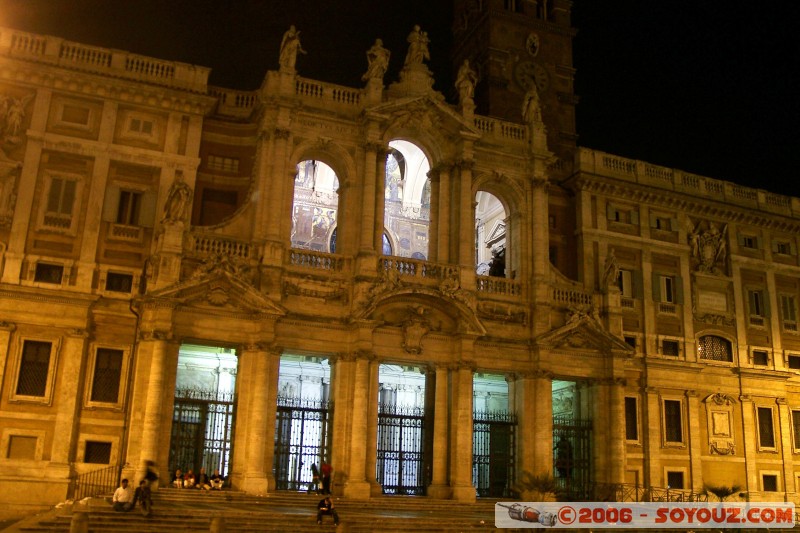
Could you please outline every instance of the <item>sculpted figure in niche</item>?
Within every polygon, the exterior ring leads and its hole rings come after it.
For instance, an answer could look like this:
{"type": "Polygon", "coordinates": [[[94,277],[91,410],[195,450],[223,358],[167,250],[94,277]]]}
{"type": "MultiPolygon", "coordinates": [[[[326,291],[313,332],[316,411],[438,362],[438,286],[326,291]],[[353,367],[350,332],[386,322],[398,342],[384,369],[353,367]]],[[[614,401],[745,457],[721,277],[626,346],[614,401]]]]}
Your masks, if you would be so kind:
{"type": "Polygon", "coordinates": [[[164,208],[164,217],[161,223],[169,223],[182,222],[184,218],[191,196],[191,190],[187,184],[182,180],[182,175],[178,174],[170,189],[164,208]]]}
{"type": "Polygon", "coordinates": [[[688,238],[691,249],[693,261],[696,265],[696,270],[700,272],[722,275],[727,255],[726,235],[727,225],[722,225],[721,229],[716,226],[713,222],[709,222],[708,229],[702,231],[700,222],[692,228],[688,238]]]}
{"type": "Polygon", "coordinates": [[[362,77],[362,81],[368,81],[373,79],[382,80],[387,70],[390,57],[390,51],[383,47],[382,39],[377,39],[372,46],[367,52],[368,68],[366,72],[362,77]]]}
{"type": "Polygon", "coordinates": [[[477,80],[477,75],[473,69],[469,66],[469,61],[465,59],[458,72],[455,84],[459,94],[459,101],[462,105],[473,102],[474,90],[477,80]]]}
{"type": "Polygon", "coordinates": [[[307,52],[302,48],[299,37],[300,33],[292,24],[289,29],[284,33],[280,47],[279,58],[279,62],[280,70],[294,72],[298,53],[306,54],[307,52]]]}
{"type": "Polygon", "coordinates": [[[616,258],[613,249],[609,249],[608,255],[606,256],[602,281],[602,289],[606,290],[610,286],[618,281],[620,269],[616,258]]]}
{"type": "Polygon", "coordinates": [[[426,32],[422,32],[419,25],[415,25],[412,30],[407,39],[409,46],[407,55],[405,59],[404,66],[408,67],[416,65],[422,65],[423,60],[430,60],[430,55],[428,46],[429,40],[426,32]]]}
{"type": "Polygon", "coordinates": [[[532,85],[523,97],[522,116],[524,122],[528,124],[539,122],[541,122],[541,106],[538,91],[535,85],[532,85]]]}

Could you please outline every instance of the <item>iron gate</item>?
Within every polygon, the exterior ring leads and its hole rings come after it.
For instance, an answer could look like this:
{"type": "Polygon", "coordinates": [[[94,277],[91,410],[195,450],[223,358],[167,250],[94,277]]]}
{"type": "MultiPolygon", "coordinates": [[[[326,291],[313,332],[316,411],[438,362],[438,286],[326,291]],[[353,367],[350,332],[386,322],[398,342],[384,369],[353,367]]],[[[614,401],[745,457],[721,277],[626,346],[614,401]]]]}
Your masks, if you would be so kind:
{"type": "Polygon", "coordinates": [[[379,408],[378,421],[376,478],[382,486],[384,494],[409,495],[425,495],[429,479],[425,450],[425,423],[424,408],[381,404],[379,408]]]}
{"type": "Polygon", "coordinates": [[[476,488],[479,497],[508,497],[510,488],[514,483],[515,461],[514,455],[516,431],[516,418],[512,413],[504,412],[475,412],[473,418],[473,484],[476,488]]]}
{"type": "Polygon", "coordinates": [[[590,420],[577,420],[570,417],[555,416],[553,420],[553,455],[555,480],[560,492],[574,499],[584,499],[589,497],[592,480],[591,457],[591,443],[592,425],[590,420]]]}
{"type": "Polygon", "coordinates": [[[313,476],[311,466],[321,467],[323,461],[329,460],[329,434],[331,410],[328,402],[295,398],[279,397],[276,420],[276,435],[274,469],[277,490],[310,490],[313,476]]]}
{"type": "Polygon", "coordinates": [[[177,389],[175,395],[169,462],[170,474],[179,468],[185,471],[193,469],[197,472],[202,466],[211,475],[217,468],[223,476],[228,476],[233,434],[235,395],[231,393],[192,389],[177,389]]]}

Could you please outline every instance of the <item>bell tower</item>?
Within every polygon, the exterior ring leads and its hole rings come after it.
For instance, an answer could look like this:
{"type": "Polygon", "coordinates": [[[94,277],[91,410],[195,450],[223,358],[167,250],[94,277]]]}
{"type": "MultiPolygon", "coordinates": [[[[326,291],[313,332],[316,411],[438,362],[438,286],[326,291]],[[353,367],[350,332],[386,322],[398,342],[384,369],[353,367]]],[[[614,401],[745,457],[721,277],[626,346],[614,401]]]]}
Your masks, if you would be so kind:
{"type": "Polygon", "coordinates": [[[572,0],[454,0],[453,57],[454,73],[466,58],[476,70],[479,78],[475,91],[476,113],[522,123],[521,109],[524,95],[534,84],[537,88],[542,106],[542,112],[548,135],[548,146],[563,162],[562,167],[570,167],[576,143],[574,77],[572,58],[572,40],[575,34],[570,21],[572,0]]]}

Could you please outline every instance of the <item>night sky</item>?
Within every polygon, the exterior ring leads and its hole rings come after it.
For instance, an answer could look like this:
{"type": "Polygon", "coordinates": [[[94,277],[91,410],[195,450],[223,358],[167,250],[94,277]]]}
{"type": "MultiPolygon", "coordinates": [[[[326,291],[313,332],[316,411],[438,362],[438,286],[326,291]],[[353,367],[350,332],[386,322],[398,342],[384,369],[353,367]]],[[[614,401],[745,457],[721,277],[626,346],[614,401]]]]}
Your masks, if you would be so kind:
{"type": "MultiPolygon", "coordinates": [[[[573,25],[579,30],[575,42],[576,91],[580,98],[577,114],[580,145],[749,186],[800,197],[800,174],[793,163],[800,153],[800,43],[795,27],[800,21],[800,0],[574,0],[573,25]]],[[[377,37],[393,52],[386,83],[395,81],[407,49],[406,36],[415,23],[432,37],[430,66],[436,80],[435,88],[453,102],[449,64],[450,0],[105,0],[0,0],[0,25],[99,46],[211,67],[210,84],[249,91],[259,86],[267,70],[276,70],[280,38],[291,23],[297,25],[306,54],[298,59],[299,75],[359,88],[366,65],[365,52],[377,37]]]]}

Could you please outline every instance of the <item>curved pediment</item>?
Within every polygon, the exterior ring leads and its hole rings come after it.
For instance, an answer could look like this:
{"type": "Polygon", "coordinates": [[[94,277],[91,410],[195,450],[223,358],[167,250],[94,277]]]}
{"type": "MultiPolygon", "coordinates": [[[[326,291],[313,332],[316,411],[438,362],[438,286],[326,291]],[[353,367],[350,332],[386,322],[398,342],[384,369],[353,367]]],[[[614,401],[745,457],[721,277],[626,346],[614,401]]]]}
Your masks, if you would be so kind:
{"type": "Polygon", "coordinates": [[[284,316],[286,313],[284,309],[265,296],[253,286],[233,273],[222,269],[216,269],[184,281],[149,293],[145,299],[168,301],[186,307],[204,310],[208,312],[227,312],[284,316]]]}

